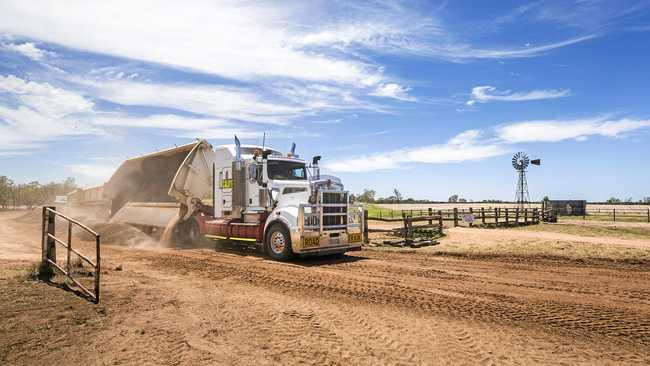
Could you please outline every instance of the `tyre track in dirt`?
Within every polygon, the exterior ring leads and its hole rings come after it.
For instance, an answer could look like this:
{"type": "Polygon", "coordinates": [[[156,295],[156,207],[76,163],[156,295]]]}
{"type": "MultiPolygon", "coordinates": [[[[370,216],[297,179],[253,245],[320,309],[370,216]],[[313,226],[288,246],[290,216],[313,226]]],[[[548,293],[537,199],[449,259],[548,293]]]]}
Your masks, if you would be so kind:
{"type": "MultiPolygon", "coordinates": [[[[384,277],[372,276],[372,271],[361,270],[361,274],[324,267],[307,269],[296,265],[243,260],[241,264],[231,258],[200,252],[183,252],[175,256],[152,259],[153,263],[172,267],[179,266],[210,276],[216,274],[217,278],[226,276],[267,288],[310,296],[335,296],[344,300],[406,307],[415,311],[431,312],[453,318],[475,319],[484,322],[525,327],[536,327],[576,336],[597,336],[607,338],[612,342],[634,346],[650,346],[650,323],[648,311],[640,312],[626,309],[543,299],[539,301],[524,300],[511,296],[503,295],[496,299],[491,298],[492,293],[470,292],[453,292],[447,289],[437,287],[433,281],[426,283],[413,279],[396,278],[389,282],[390,275],[385,273],[384,277]]],[[[371,269],[379,272],[391,270],[392,266],[371,269]]],[[[450,281],[444,275],[439,281],[450,281]]],[[[467,286],[456,282],[462,288],[467,286]]],[[[347,264],[346,268],[355,267],[347,264]]]]}

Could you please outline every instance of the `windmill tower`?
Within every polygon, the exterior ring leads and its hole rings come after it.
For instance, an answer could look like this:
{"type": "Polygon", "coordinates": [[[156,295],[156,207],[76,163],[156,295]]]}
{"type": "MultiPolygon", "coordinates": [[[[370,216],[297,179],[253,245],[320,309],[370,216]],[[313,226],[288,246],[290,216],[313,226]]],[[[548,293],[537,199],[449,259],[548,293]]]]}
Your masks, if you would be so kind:
{"type": "Polygon", "coordinates": [[[519,208],[523,210],[529,203],[530,199],[529,196],[527,180],[526,175],[526,169],[530,163],[537,166],[541,165],[541,159],[536,159],[531,161],[526,153],[522,152],[518,152],[513,155],[512,161],[512,165],[518,173],[518,180],[517,184],[515,200],[519,208]]]}

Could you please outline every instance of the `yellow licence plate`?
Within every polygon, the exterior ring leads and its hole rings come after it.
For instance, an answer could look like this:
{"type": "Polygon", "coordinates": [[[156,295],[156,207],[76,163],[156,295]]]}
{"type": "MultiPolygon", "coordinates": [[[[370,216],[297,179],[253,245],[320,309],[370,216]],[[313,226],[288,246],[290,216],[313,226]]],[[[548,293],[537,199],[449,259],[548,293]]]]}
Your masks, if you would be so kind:
{"type": "Polygon", "coordinates": [[[320,244],[320,237],[304,237],[303,240],[303,247],[305,248],[318,247],[320,244]]]}
{"type": "Polygon", "coordinates": [[[359,233],[352,233],[348,234],[348,240],[350,243],[359,242],[361,241],[361,234],[359,233]]]}

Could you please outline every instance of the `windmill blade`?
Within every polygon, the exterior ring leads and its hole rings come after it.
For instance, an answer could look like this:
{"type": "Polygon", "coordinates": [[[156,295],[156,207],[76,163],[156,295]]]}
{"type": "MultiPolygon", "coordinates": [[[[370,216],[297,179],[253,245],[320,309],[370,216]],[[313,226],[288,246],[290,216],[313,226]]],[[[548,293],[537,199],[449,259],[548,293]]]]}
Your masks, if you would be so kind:
{"type": "Polygon", "coordinates": [[[533,159],[535,160],[531,160],[531,164],[533,165],[540,166],[541,164],[541,159],[533,159]]]}

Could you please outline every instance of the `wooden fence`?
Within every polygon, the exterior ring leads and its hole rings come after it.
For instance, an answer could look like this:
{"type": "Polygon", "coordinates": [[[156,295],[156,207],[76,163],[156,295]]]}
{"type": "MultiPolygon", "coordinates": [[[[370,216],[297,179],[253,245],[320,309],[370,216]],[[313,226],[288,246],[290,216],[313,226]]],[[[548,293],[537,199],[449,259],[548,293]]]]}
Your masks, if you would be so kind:
{"type": "Polygon", "coordinates": [[[477,224],[485,226],[512,226],[538,224],[543,218],[543,211],[537,208],[527,208],[523,209],[515,208],[485,208],[483,207],[475,209],[470,207],[462,209],[455,208],[435,211],[430,208],[427,210],[403,210],[400,217],[393,214],[381,217],[381,210],[379,217],[368,217],[369,220],[373,220],[387,222],[402,221],[406,223],[406,219],[421,221],[429,221],[430,226],[433,220],[439,221],[437,225],[443,227],[443,221],[448,221],[453,222],[453,227],[462,226],[473,226],[477,224]]]}
{"type": "Polygon", "coordinates": [[[631,208],[622,209],[612,208],[588,208],[586,213],[583,217],[583,219],[605,220],[608,221],[631,221],[646,222],[650,223],[650,209],[645,209],[641,208],[637,209],[631,208]]]}
{"type": "MultiPolygon", "coordinates": [[[[650,222],[650,209],[642,208],[594,208],[588,206],[584,215],[572,215],[575,217],[580,217],[586,220],[590,219],[594,220],[615,221],[650,222]]],[[[397,210],[383,209],[374,209],[374,217],[369,218],[372,220],[387,221],[403,221],[402,216],[420,217],[435,214],[442,215],[445,221],[454,221],[454,209],[434,210],[430,209],[397,210]]],[[[505,220],[516,216],[516,208],[494,207],[480,207],[478,208],[469,208],[457,209],[458,221],[462,221],[463,216],[467,214],[473,214],[476,220],[482,223],[484,214],[486,223],[494,223],[495,216],[499,216],[499,223],[512,220],[505,220]]],[[[538,210],[539,216],[544,216],[542,210],[537,208],[528,208],[529,214],[532,217],[534,211],[538,210]]],[[[523,210],[520,215],[525,221],[525,213],[523,210]]]]}
{"type": "Polygon", "coordinates": [[[83,224],[60,213],[53,207],[43,207],[42,222],[42,260],[44,265],[53,267],[66,276],[77,286],[96,303],[99,303],[100,295],[100,273],[101,269],[100,250],[100,235],[83,224]],[[96,255],[95,263],[85,255],[72,247],[72,230],[73,224],[94,236],[96,255]],[[73,276],[74,272],[72,267],[71,256],[72,253],[90,265],[94,270],[94,291],[90,291],[73,276]],[[58,216],[67,222],[67,242],[56,236],[56,217],[58,216]],[[57,243],[66,249],[66,268],[64,268],[57,262],[56,247],[57,243]]]}
{"type": "Polygon", "coordinates": [[[392,233],[400,236],[406,241],[412,240],[416,234],[422,235],[433,234],[433,233],[443,236],[443,217],[440,215],[434,215],[431,211],[429,215],[414,217],[404,214],[403,217],[397,218],[376,218],[368,216],[368,211],[364,211],[364,242],[368,243],[368,234],[373,232],[376,233],[392,233]],[[372,220],[384,222],[402,222],[399,228],[387,229],[369,228],[368,220],[372,220]]]}

